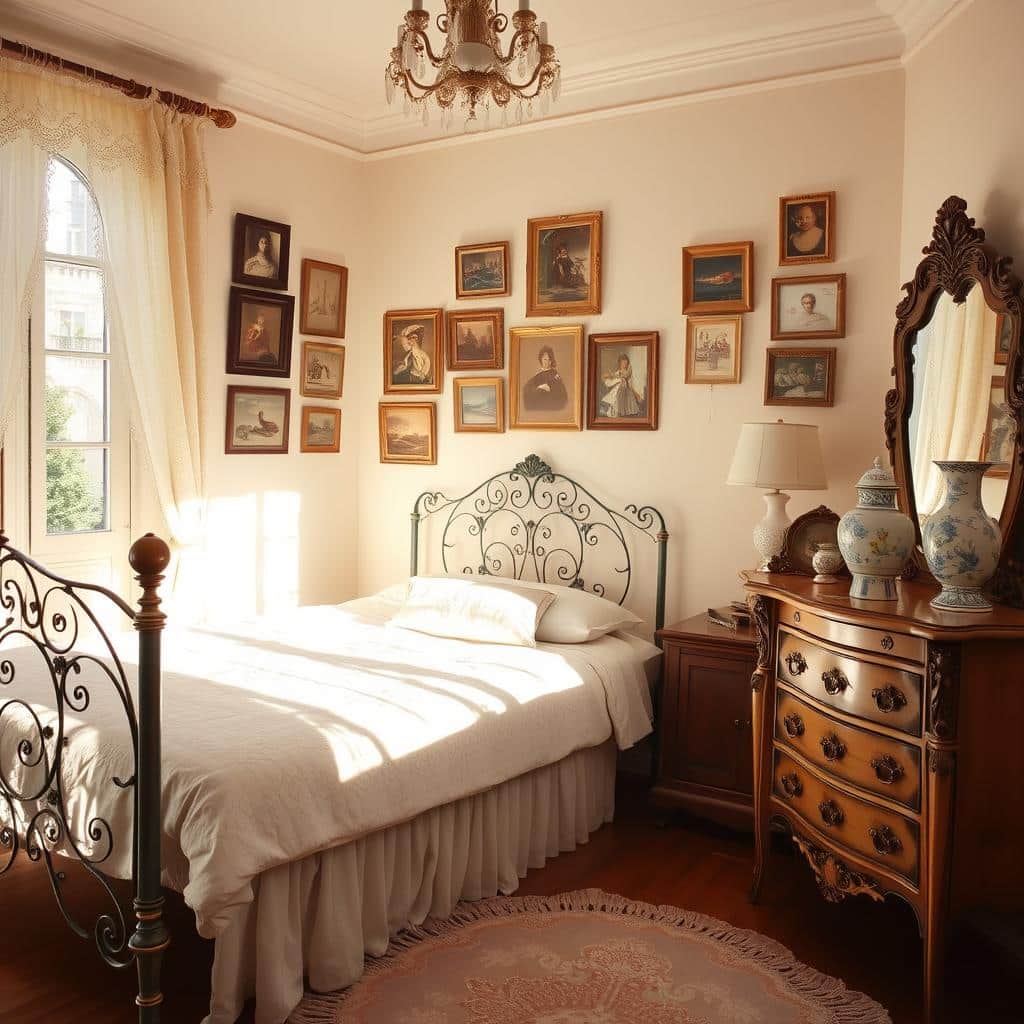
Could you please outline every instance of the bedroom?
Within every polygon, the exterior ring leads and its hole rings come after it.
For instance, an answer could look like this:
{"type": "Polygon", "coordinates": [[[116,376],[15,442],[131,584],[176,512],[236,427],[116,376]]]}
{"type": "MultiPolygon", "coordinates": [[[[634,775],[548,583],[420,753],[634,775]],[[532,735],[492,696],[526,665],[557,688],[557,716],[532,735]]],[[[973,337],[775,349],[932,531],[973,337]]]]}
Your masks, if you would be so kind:
{"type": "MultiPolygon", "coordinates": [[[[622,526],[622,549],[607,528],[585,565],[554,561],[545,583],[599,585],[663,637],[652,734],[625,751],[604,750],[616,721],[589,706],[558,731],[496,666],[448,652],[480,673],[468,696],[442,663],[416,653],[422,686],[456,688],[434,708],[423,689],[394,742],[428,755],[441,740],[459,747],[512,711],[553,761],[601,751],[589,815],[517,862],[492,835],[496,864],[453,900],[590,890],[705,915],[782,943],[799,961],[877,1002],[897,1023],[955,1015],[978,978],[990,1019],[1015,1019],[1004,986],[1018,969],[1024,895],[1010,868],[1021,855],[1020,643],[1019,448],[996,458],[990,406],[1019,423],[1020,292],[979,255],[1020,256],[1024,227],[1014,96],[1024,12],[1013,0],[637,4],[626,22],[611,3],[502,2],[505,50],[523,11],[542,21],[565,80],[547,108],[467,129],[462,105],[446,128],[435,105],[404,118],[400,87],[389,107],[383,80],[406,4],[340,5],[304,0],[286,31],[272,5],[41,0],[0,3],[4,39],[230,111],[231,127],[24,61],[4,46],[0,370],[4,535],[59,576],[107,587],[135,606],[128,546],[147,531],[172,541],[173,559],[163,583],[164,751],[200,789],[229,749],[247,757],[244,717],[229,710],[239,671],[257,674],[245,713],[331,764],[357,750],[363,767],[386,758],[310,714],[311,696],[273,686],[348,658],[334,621],[305,615],[381,594],[410,577],[410,513],[424,491],[458,498],[536,454],[565,487],[579,487],[613,514],[649,506],[664,518],[622,526]],[[984,581],[994,610],[930,610],[941,568],[912,534],[895,600],[851,599],[845,559],[838,583],[814,583],[797,568],[744,579],[764,554],[751,535],[761,518],[855,510],[874,457],[895,474],[897,501],[942,506],[947,487],[935,459],[997,462],[981,484],[987,514],[1000,516],[1003,546],[984,581]],[[950,425],[963,399],[913,371],[914,334],[938,309],[933,338],[974,310],[978,336],[1008,330],[1007,352],[981,352],[971,387],[985,396],[957,437],[950,425]],[[903,851],[860,850],[812,804],[810,822],[783,795],[779,756],[855,804],[891,815],[877,842],[903,851]],[[957,297],[955,268],[913,310],[897,309],[935,231],[936,209],[962,196],[987,249],[947,207],[949,262],[982,284],[957,297]],[[840,659],[851,687],[801,704],[811,751],[778,735],[802,685],[785,674],[793,641],[821,679],[809,645],[840,659]],[[766,424],[760,443],[796,457],[774,422],[811,425],[806,479],[771,480],[750,471],[751,424],[766,424]],[[834,883],[837,865],[874,879],[891,898],[820,899],[813,860],[834,883]],[[917,788],[898,798],[849,739],[868,735],[895,757],[917,788]],[[885,686],[918,687],[918,719],[900,726],[871,699],[873,665],[885,686]],[[198,662],[219,688],[195,710],[174,705],[172,681],[198,662]],[[59,525],[59,474],[83,493],[93,522],[59,525]],[[205,712],[227,723],[205,761],[173,729],[200,730],[205,712]],[[806,708],[833,726],[851,755],[824,761],[806,708]],[[737,600],[751,603],[750,626],[716,632],[703,618],[737,600]],[[66,311],[47,288],[71,267],[89,302],[66,311]],[[959,730],[928,703],[951,675],[959,730]],[[96,434],[76,404],[82,389],[107,411],[96,434]],[[758,903],[747,902],[757,852],[771,854],[758,903]],[[69,392],[64,423],[49,433],[54,382],[69,392]],[[817,844],[809,855],[770,825],[777,819],[817,844]],[[941,452],[922,442],[945,430],[941,452]],[[856,761],[871,778],[842,775],[856,761]]],[[[234,1020],[235,1002],[260,1024],[323,1011],[315,999],[350,983],[389,932],[445,905],[390,907],[356,939],[349,922],[344,964],[311,964],[308,912],[271,925],[275,967],[260,966],[240,923],[233,947],[197,921],[182,833],[164,819],[163,871],[172,943],[163,959],[163,1020],[234,1020]]],[[[80,1020],[128,1020],[137,984],[63,926],[44,864],[30,864],[24,842],[0,890],[3,912],[32,925],[3,939],[2,1018],[45,1020],[75,1006],[80,1020]]],[[[387,836],[414,815],[503,792],[553,762],[527,759],[459,782],[441,801],[388,809],[288,850],[294,870],[343,837],[387,836]]],[[[442,545],[442,511],[417,522],[417,571],[432,576],[480,567],[442,545]]],[[[609,675],[570,650],[562,656],[591,698],[609,675]]],[[[89,925],[103,909],[78,868],[66,868],[89,925]]],[[[25,764],[6,731],[0,738],[5,786],[25,764]]],[[[845,547],[834,520],[823,514],[802,525],[845,547]]],[[[433,51],[445,44],[437,1],[426,6],[433,51]]],[[[574,695],[541,667],[552,709],[574,695]]],[[[361,659],[401,684],[369,641],[361,659]]],[[[563,589],[540,622],[573,602],[563,589]]],[[[375,733],[371,711],[348,727],[375,733]]],[[[132,918],[130,884],[114,888],[132,918]]],[[[387,764],[389,780],[420,762],[387,764]]]]}

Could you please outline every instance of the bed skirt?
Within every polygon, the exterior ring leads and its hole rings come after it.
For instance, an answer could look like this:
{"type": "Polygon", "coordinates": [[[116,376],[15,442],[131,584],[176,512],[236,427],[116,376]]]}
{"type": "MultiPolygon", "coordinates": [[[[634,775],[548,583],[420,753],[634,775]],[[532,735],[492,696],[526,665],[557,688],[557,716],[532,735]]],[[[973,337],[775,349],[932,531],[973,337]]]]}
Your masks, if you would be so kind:
{"type": "Polygon", "coordinates": [[[313,991],[332,992],[351,984],[361,975],[365,955],[383,955],[393,934],[430,916],[448,917],[458,902],[514,893],[528,869],[542,867],[546,860],[586,842],[590,834],[613,817],[617,749],[613,739],[480,793],[426,812],[405,823],[263,873],[254,883],[255,901],[236,909],[229,928],[216,940],[210,1013],[203,1024],[234,1024],[247,998],[256,996],[256,1024],[283,1024],[303,997],[306,982],[313,991]]]}

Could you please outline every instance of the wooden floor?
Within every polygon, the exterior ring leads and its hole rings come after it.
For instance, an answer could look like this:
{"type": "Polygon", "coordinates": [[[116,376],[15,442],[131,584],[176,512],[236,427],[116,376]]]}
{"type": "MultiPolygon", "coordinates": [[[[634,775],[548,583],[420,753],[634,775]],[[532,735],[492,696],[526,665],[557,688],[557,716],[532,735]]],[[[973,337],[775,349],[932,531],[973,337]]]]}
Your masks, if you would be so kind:
{"type": "MultiPolygon", "coordinates": [[[[519,893],[544,895],[595,886],[638,900],[676,905],[712,915],[771,936],[791,948],[800,959],[874,997],[889,1009],[895,1024],[918,1024],[919,1010],[920,943],[911,911],[899,904],[878,905],[859,899],[834,907],[821,900],[808,870],[784,849],[771,862],[760,905],[747,903],[752,859],[750,839],[692,822],[675,822],[663,827],[633,792],[619,796],[619,820],[595,833],[589,844],[528,875],[519,893]]],[[[22,859],[0,883],[0,1021],[39,1024],[128,1024],[132,1019],[133,979],[128,972],[114,972],[101,963],[89,943],[76,939],[60,921],[43,869],[22,859]]],[[[197,938],[181,898],[174,896],[168,916],[175,939],[166,959],[164,1024],[198,1024],[208,1006],[212,943],[197,938]]],[[[980,951],[962,946],[953,949],[949,1020],[1007,1024],[1021,1021],[1009,980],[980,951]]],[[[73,900],[84,891],[76,874],[68,885],[73,900]]]]}

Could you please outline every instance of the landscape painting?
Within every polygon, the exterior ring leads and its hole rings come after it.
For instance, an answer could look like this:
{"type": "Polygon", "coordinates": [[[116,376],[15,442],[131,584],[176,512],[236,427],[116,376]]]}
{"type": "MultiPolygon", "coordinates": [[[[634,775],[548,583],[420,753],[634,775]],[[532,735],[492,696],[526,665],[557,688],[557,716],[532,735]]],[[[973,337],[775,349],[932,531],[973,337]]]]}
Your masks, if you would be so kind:
{"type": "Polygon", "coordinates": [[[436,404],[431,402],[419,403],[379,403],[380,462],[385,463],[436,465],[436,404]]]}
{"type": "Polygon", "coordinates": [[[510,294],[508,267],[509,259],[509,243],[505,241],[457,247],[455,251],[456,296],[460,299],[506,296],[510,294]]]}
{"type": "Polygon", "coordinates": [[[448,351],[448,369],[455,370],[502,369],[504,364],[504,311],[500,308],[475,311],[455,311],[447,313],[448,351]]]}
{"type": "Polygon", "coordinates": [[[504,417],[503,389],[504,383],[502,377],[488,378],[457,378],[453,381],[455,388],[455,432],[503,432],[505,428],[504,417]]]}
{"type": "Polygon", "coordinates": [[[302,411],[300,451],[305,452],[339,452],[341,436],[341,410],[333,408],[305,406],[302,411]]]}

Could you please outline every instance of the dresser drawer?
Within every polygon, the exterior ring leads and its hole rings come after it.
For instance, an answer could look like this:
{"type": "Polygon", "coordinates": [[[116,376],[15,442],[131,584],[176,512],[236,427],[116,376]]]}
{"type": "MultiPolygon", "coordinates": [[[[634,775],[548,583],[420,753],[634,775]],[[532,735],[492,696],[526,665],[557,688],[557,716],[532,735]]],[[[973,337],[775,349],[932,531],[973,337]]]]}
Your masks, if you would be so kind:
{"type": "Polygon", "coordinates": [[[868,801],[855,798],[830,786],[815,773],[798,764],[783,751],[777,748],[774,752],[773,795],[824,836],[918,885],[919,878],[919,829],[917,824],[896,813],[881,809],[868,801]]]}
{"type": "Polygon", "coordinates": [[[926,660],[926,643],[924,639],[906,634],[868,628],[828,619],[809,612],[797,609],[787,604],[779,604],[779,623],[784,626],[792,625],[830,642],[867,653],[883,655],[924,664],[926,660]]]}
{"type": "Polygon", "coordinates": [[[791,747],[812,763],[858,787],[900,803],[917,812],[921,805],[921,754],[919,748],[843,722],[816,709],[781,688],[777,692],[775,726],[775,737],[780,744],[791,747]]]}
{"type": "Polygon", "coordinates": [[[915,673],[838,654],[801,636],[780,629],[778,635],[777,678],[784,681],[837,710],[917,736],[921,735],[921,677],[915,673]]]}

